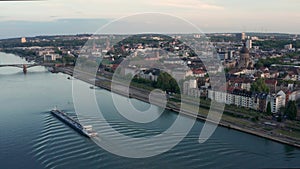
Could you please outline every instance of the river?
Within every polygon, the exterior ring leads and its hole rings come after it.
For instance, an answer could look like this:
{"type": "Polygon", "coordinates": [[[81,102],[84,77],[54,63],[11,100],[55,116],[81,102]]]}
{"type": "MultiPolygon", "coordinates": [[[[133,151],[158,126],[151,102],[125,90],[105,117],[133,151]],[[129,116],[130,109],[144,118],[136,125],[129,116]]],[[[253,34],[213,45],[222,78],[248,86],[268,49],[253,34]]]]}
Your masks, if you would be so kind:
{"type": "MultiPolygon", "coordinates": [[[[72,95],[72,80],[68,80],[67,75],[50,73],[43,67],[33,67],[28,69],[28,73],[24,76],[22,69],[11,67],[1,67],[0,73],[0,169],[39,169],[45,168],[70,169],[119,168],[249,168],[300,167],[300,153],[299,149],[262,138],[222,127],[218,127],[216,131],[208,141],[202,144],[198,143],[199,134],[203,125],[202,121],[197,121],[192,129],[182,142],[167,152],[150,158],[138,159],[125,158],[110,153],[99,147],[91,140],[80,135],[75,131],[51,115],[49,112],[55,105],[75,117],[72,95]]],[[[108,97],[110,92],[102,89],[96,89],[97,99],[108,122],[117,130],[127,135],[160,133],[166,129],[173,123],[177,116],[175,112],[165,112],[156,120],[148,124],[140,124],[130,123],[117,112],[111,103],[111,97],[108,97]]],[[[17,56],[9,54],[0,53],[0,64],[13,63],[27,63],[17,56]]],[[[150,106],[146,103],[134,100],[136,106],[143,109],[150,106]]],[[[82,87],[90,88],[89,84],[82,82],[82,87]]]]}

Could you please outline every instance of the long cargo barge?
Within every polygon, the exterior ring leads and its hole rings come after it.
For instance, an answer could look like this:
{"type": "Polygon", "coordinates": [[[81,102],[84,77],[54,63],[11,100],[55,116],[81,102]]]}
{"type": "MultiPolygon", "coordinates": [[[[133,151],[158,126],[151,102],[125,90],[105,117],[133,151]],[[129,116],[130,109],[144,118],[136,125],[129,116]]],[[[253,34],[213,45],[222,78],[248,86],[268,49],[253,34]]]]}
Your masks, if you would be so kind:
{"type": "Polygon", "coordinates": [[[54,109],[50,111],[52,114],[63,122],[65,123],[74,129],[81,134],[87,137],[92,138],[90,137],[94,137],[98,134],[92,130],[92,126],[91,125],[85,126],[82,125],[77,121],[72,118],[62,111],[60,110],[54,109]]]}

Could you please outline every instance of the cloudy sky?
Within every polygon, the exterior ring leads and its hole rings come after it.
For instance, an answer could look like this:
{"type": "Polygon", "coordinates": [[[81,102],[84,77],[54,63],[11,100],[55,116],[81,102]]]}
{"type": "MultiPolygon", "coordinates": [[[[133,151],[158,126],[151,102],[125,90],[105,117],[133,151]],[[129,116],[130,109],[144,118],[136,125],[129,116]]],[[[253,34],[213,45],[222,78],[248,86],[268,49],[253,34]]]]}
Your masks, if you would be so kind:
{"type": "Polygon", "coordinates": [[[166,13],[186,19],[199,27],[204,32],[240,32],[244,31],[249,32],[275,32],[300,33],[300,0],[253,0],[249,1],[235,0],[150,0],[130,0],[126,1],[120,0],[45,0],[41,1],[25,1],[11,2],[0,1],[0,38],[24,36],[30,36],[42,34],[63,34],[86,33],[92,33],[107,22],[121,17],[144,12],[157,12],[166,13]]]}

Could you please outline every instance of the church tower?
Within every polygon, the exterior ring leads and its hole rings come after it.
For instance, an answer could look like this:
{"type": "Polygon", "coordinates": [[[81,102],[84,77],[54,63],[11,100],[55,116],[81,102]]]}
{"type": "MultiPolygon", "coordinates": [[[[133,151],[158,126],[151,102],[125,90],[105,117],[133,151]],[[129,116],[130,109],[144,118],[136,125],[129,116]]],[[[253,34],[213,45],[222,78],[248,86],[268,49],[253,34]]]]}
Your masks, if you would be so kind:
{"type": "Polygon", "coordinates": [[[245,42],[240,52],[240,57],[239,61],[238,68],[248,68],[250,64],[250,56],[248,48],[247,49],[245,42]]]}

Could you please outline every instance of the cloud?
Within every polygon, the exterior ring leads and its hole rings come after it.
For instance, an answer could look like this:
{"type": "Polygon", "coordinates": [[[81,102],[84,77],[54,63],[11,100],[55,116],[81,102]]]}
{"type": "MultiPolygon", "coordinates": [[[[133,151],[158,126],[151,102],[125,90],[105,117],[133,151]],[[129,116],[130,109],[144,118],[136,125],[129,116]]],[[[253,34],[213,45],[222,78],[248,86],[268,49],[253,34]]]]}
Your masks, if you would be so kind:
{"type": "Polygon", "coordinates": [[[225,9],[223,8],[225,7],[212,4],[197,0],[163,0],[153,0],[155,1],[151,1],[151,3],[162,7],[162,6],[171,7],[186,9],[197,9],[212,10],[216,10],[225,9]]]}
{"type": "Polygon", "coordinates": [[[6,38],[27,36],[47,35],[68,34],[89,33],[93,33],[102,26],[110,21],[109,19],[84,19],[76,18],[78,19],[73,18],[75,19],[59,19],[51,21],[42,21],[44,22],[38,21],[0,21],[0,39],[6,38]]]}

